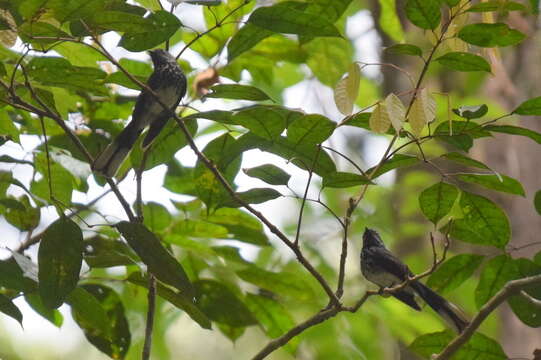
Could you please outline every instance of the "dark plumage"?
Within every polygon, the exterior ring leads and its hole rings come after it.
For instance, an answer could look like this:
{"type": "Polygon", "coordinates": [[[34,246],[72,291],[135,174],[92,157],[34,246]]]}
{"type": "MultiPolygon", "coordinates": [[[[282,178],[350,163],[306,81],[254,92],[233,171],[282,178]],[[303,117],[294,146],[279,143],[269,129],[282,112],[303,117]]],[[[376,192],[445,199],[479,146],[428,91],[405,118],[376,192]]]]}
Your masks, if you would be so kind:
{"type": "MultiPolygon", "coordinates": [[[[114,176],[123,161],[129,153],[142,131],[147,127],[150,127],[142,143],[143,147],[147,147],[161,131],[171,116],[169,112],[164,109],[149,92],[143,90],[138,97],[134,109],[130,123],[124,129],[105,149],[95,160],[92,167],[96,171],[108,177],[114,176]]],[[[147,86],[155,92],[163,103],[173,110],[177,107],[186,92],[187,86],[186,77],[173,56],[166,51],[161,49],[149,51],[155,69],[147,81],[147,86]]]]}
{"type": "MultiPolygon", "coordinates": [[[[361,262],[361,270],[365,278],[371,282],[381,287],[392,287],[401,284],[409,277],[413,277],[413,274],[407,266],[386,249],[379,235],[376,231],[366,228],[363,237],[363,245],[360,258],[361,262]]],[[[393,296],[416,310],[420,311],[421,309],[415,298],[415,293],[419,296],[458,332],[462,332],[468,323],[460,308],[449,302],[419,281],[410,281],[409,285],[392,294],[393,296]]]]}

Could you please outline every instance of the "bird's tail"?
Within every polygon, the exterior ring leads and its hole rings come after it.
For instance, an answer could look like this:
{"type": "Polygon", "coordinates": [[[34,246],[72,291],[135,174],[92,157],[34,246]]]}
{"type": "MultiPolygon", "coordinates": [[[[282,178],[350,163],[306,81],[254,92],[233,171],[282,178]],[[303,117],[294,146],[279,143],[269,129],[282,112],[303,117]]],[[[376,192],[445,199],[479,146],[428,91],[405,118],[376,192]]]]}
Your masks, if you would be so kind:
{"type": "Polygon", "coordinates": [[[92,166],[93,170],[108,177],[113,177],[124,160],[127,156],[136,141],[142,130],[135,128],[132,121],[100,154],[95,160],[92,166]]]}
{"type": "Polygon", "coordinates": [[[414,281],[410,285],[424,301],[435,311],[456,331],[460,333],[468,326],[469,322],[466,318],[461,309],[451,303],[422,283],[418,281],[414,281]]]}

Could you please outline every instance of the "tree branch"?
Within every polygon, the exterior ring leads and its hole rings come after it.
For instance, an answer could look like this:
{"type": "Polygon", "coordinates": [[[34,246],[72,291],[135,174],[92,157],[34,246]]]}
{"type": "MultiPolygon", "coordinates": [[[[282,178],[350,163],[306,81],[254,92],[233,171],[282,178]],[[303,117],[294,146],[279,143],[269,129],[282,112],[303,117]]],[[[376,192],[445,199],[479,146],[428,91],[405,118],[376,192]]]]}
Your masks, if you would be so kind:
{"type": "Polygon", "coordinates": [[[448,359],[462,346],[467,342],[487,317],[500,305],[511,296],[519,294],[522,289],[530,285],[541,284],[541,275],[537,275],[530,277],[524,278],[507,282],[501,290],[497,293],[483,306],[479,312],[461,334],[460,334],[450,343],[439,354],[432,357],[433,360],[444,360],[448,359]]]}
{"type": "Polygon", "coordinates": [[[259,360],[263,359],[271,353],[277,349],[283,346],[289,342],[292,338],[298,335],[307,329],[320,323],[334,316],[342,310],[338,307],[333,307],[321,311],[307,320],[291,329],[285,334],[271,341],[258,353],[251,360],[259,360]]]}

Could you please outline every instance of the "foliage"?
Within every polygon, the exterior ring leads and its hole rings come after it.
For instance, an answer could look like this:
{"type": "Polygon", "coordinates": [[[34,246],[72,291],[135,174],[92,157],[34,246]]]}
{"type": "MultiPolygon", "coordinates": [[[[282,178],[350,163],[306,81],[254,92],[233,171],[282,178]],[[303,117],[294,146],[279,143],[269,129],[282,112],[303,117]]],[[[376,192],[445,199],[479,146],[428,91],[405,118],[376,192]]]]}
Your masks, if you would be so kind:
{"type": "MultiPolygon", "coordinates": [[[[527,36],[505,23],[505,14],[514,11],[536,13],[536,9],[511,1],[477,3],[467,1],[407,0],[403,9],[409,22],[419,28],[415,36],[406,36],[392,1],[381,1],[380,27],[394,40],[406,39],[417,44],[397,43],[385,49],[390,54],[420,61],[413,76],[395,64],[387,64],[412,81],[406,92],[384,94],[365,107],[364,86],[373,82],[364,78],[367,64],[356,60],[344,23],[361,9],[352,0],[278,1],[259,6],[254,0],[215,1],[208,6],[194,5],[202,12],[206,27],[199,33],[153,1],[96,0],[48,1],[20,0],[0,2],[0,147],[21,143],[21,135],[39,136],[40,144],[29,157],[17,158],[2,154],[0,160],[12,169],[0,172],[0,216],[28,238],[9,258],[0,261],[0,312],[22,323],[23,315],[13,301],[21,295],[34,310],[56,326],[61,326],[60,304],[70,304],[73,317],[91,344],[113,359],[139,359],[141,335],[134,332],[131,318],[149,313],[156,316],[154,351],[159,352],[168,325],[161,310],[168,302],[213,336],[219,331],[233,342],[258,328],[271,342],[253,359],[262,358],[284,344],[283,358],[292,358],[300,346],[307,346],[319,358],[351,358],[361,348],[366,358],[378,359],[384,356],[377,347],[376,325],[382,322],[399,342],[411,342],[411,350],[426,358],[443,350],[456,334],[433,331],[432,315],[406,316],[390,302],[368,300],[376,291],[359,296],[359,274],[345,274],[348,244],[356,250],[363,226],[390,228],[391,194],[378,178],[391,171],[412,171],[395,184],[410,201],[402,203],[394,238],[429,235],[492,248],[490,257],[467,248],[426,273],[430,287],[448,296],[459,287],[475,290],[465,295],[476,308],[453,296],[472,315],[490,301],[509,281],[541,274],[540,262],[510,256],[511,225],[504,210],[490,198],[495,191],[509,196],[526,196],[520,181],[496,172],[467,153],[478,139],[500,133],[527,137],[541,144],[541,133],[502,121],[511,116],[541,116],[541,97],[526,99],[512,111],[498,114],[494,104],[469,105],[465,100],[447,93],[447,109],[426,79],[434,68],[483,78],[495,71],[484,49],[519,45],[527,36]],[[174,50],[194,89],[151,147],[142,150],[138,144],[113,180],[91,173],[92,161],[128,120],[135,101],[117,86],[140,90],[151,70],[148,64],[127,58],[115,59],[101,41],[112,32],[121,37],[117,46],[134,53],[162,46],[174,50]],[[311,77],[334,90],[332,99],[343,118],[283,106],[284,89],[311,77]],[[358,164],[356,150],[344,149],[334,141],[345,131],[357,135],[369,133],[389,140],[384,154],[373,167],[358,164]],[[156,202],[142,203],[140,192],[152,192],[141,183],[143,171],[165,165],[164,187],[174,194],[175,212],[156,202]],[[114,223],[99,203],[102,196],[83,205],[74,201],[75,192],[88,193],[93,182],[111,189],[124,210],[123,220],[114,223]],[[298,217],[281,227],[255,205],[288,198],[296,198],[298,217]],[[335,256],[313,241],[304,220],[320,238],[323,219],[336,219],[335,256]],[[243,155],[256,149],[282,159],[280,163],[243,168],[243,155]],[[219,85],[183,57],[189,48],[225,82],[219,85]],[[134,169],[138,196],[131,204],[117,186],[134,169]],[[235,180],[242,170],[247,176],[266,182],[265,186],[239,190],[235,180]],[[463,20],[464,13],[500,13],[499,22],[463,20]],[[235,105],[204,111],[194,110],[208,99],[225,99],[235,105]],[[40,216],[42,209],[55,207],[59,219],[47,224],[40,216]],[[175,156],[189,148],[198,156],[194,166],[175,156]],[[37,264],[20,254],[39,242],[37,264]],[[16,168],[31,167],[30,183],[20,180],[16,168]],[[288,185],[302,181],[306,191],[299,195],[288,185]],[[25,52],[11,50],[15,36],[24,44],[25,52]],[[205,136],[213,138],[201,149],[195,141],[205,136]],[[356,312],[355,316],[331,319],[345,310],[356,312]],[[257,248],[255,256],[244,256],[239,249],[257,248]],[[449,41],[462,41],[465,47],[453,50],[449,41]],[[461,172],[446,172],[450,164],[461,166],[461,172]],[[157,310],[145,301],[157,295],[157,310]],[[320,192],[316,200],[307,195],[314,187],[320,192]],[[424,34],[432,40],[430,45],[418,38],[424,34]],[[427,220],[409,220],[422,213],[427,220]],[[340,346],[346,337],[352,346],[340,346]],[[107,270],[122,268],[121,275],[107,270]],[[341,320],[350,326],[334,326],[341,320]]],[[[484,355],[491,359],[507,358],[496,340],[494,327],[484,327],[488,335],[477,331],[456,354],[455,359],[484,355]]],[[[516,294],[507,300],[517,317],[529,327],[540,327],[541,314],[533,302],[516,294]]],[[[417,256],[416,270],[435,261],[429,253],[417,256]]],[[[540,284],[524,288],[528,297],[541,300],[540,284]]],[[[532,206],[541,214],[541,192],[537,192],[532,206]]]]}

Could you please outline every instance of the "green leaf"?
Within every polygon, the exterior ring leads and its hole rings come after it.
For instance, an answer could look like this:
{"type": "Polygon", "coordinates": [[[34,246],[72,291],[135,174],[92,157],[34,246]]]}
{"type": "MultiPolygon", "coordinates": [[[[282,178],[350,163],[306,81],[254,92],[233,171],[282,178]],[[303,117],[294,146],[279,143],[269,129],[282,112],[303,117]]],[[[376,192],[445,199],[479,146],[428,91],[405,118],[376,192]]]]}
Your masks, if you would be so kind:
{"type": "Polygon", "coordinates": [[[421,210],[426,217],[436,226],[439,221],[450,212],[459,194],[459,190],[454,186],[443,182],[439,182],[424,190],[419,196],[419,202],[421,210]]]}
{"type": "Polygon", "coordinates": [[[462,106],[456,109],[452,109],[453,112],[457,115],[463,118],[468,119],[474,119],[483,117],[488,111],[488,107],[484,104],[480,105],[472,106],[462,106]]]}
{"type": "MultiPolygon", "coordinates": [[[[172,291],[171,289],[159,283],[157,285],[157,291],[158,295],[186,313],[204,329],[211,329],[211,322],[206,316],[189,297],[180,293],[172,291]]],[[[138,273],[133,273],[128,277],[128,281],[136,285],[148,288],[148,279],[142,276],[142,274],[137,272],[138,273]]]]}
{"type": "MultiPolygon", "coordinates": [[[[246,297],[246,305],[262,326],[265,332],[269,338],[276,338],[284,334],[292,328],[295,324],[294,320],[285,307],[277,301],[265,296],[252,294],[248,293],[246,297]]],[[[292,348],[294,351],[296,344],[292,348]]],[[[295,343],[299,342],[298,338],[295,343]]]]}
{"type": "Polygon", "coordinates": [[[72,316],[80,327],[84,330],[92,331],[92,333],[99,334],[102,338],[110,340],[112,338],[111,329],[111,322],[105,309],[100,301],[94,296],[82,287],[76,287],[69,295],[66,299],[66,301],[71,307],[72,316]]]}
{"type": "Polygon", "coordinates": [[[154,202],[150,202],[143,205],[143,213],[144,223],[147,228],[153,232],[159,232],[167,228],[171,223],[171,215],[167,209],[162,205],[158,203],[154,202]]]}
{"type": "Polygon", "coordinates": [[[88,27],[93,29],[99,34],[109,31],[113,31],[125,33],[140,33],[148,31],[149,32],[154,31],[155,27],[150,19],[151,18],[144,18],[141,16],[136,14],[132,14],[122,11],[103,11],[94,15],[91,20],[87,24],[88,27]]]}
{"type": "Polygon", "coordinates": [[[365,129],[370,130],[369,121],[369,120],[371,116],[371,112],[360,112],[354,114],[350,116],[345,119],[343,125],[353,126],[365,129]]]}
{"type": "Polygon", "coordinates": [[[246,175],[257,178],[269,184],[274,185],[287,185],[291,176],[283,170],[275,165],[269,164],[265,164],[256,167],[247,169],[243,169],[243,171],[246,175]]]}
{"type": "Polygon", "coordinates": [[[0,199],[0,214],[2,214],[7,222],[16,227],[22,231],[28,231],[37,227],[40,220],[40,209],[32,207],[28,196],[24,195],[18,200],[10,198],[0,199]]]}
{"type": "Polygon", "coordinates": [[[237,296],[223,284],[213,280],[199,280],[193,283],[196,291],[197,304],[203,311],[210,320],[233,327],[242,327],[256,324],[257,321],[246,306],[241,299],[237,296]]]}
{"type": "MultiPolygon", "coordinates": [[[[239,145],[239,140],[226,133],[214,139],[204,148],[203,153],[212,161],[224,176],[227,181],[231,184],[236,176],[240,167],[241,155],[244,148],[239,145]]],[[[213,173],[198,159],[195,169],[194,176],[195,189],[199,199],[203,201],[209,209],[215,208],[224,198],[228,198],[229,196],[222,184],[218,181],[213,173]]]]}
{"type": "Polygon", "coordinates": [[[428,286],[440,294],[449,293],[457,288],[468,279],[472,276],[475,271],[480,265],[484,258],[482,255],[468,254],[459,254],[447,260],[437,268],[435,272],[431,274],[427,282],[428,286]]]}
{"type": "Polygon", "coordinates": [[[518,270],[514,261],[508,254],[502,254],[491,259],[485,266],[481,273],[479,282],[477,287],[475,290],[475,300],[478,310],[503,287],[507,282],[517,278],[518,276],[518,270]]]}
{"type": "Polygon", "coordinates": [[[459,31],[458,36],[460,39],[470,44],[482,47],[503,47],[517,44],[524,40],[527,36],[517,30],[512,29],[507,25],[503,23],[479,23],[475,24],[470,24],[465,26],[459,31]]]}
{"type": "Polygon", "coordinates": [[[466,152],[473,146],[473,139],[478,138],[491,136],[490,132],[484,128],[473,122],[465,121],[454,121],[450,124],[449,122],[443,122],[438,126],[434,132],[434,136],[466,152]]]}
{"type": "MultiPolygon", "coordinates": [[[[277,198],[282,196],[282,194],[276,190],[271,188],[256,188],[243,192],[238,192],[234,194],[238,197],[249,204],[258,204],[266,202],[277,198]]],[[[237,201],[233,197],[229,197],[224,200],[220,205],[226,207],[230,207],[234,208],[243,206],[237,201]]]]}
{"type": "Polygon", "coordinates": [[[228,54],[228,62],[232,62],[238,56],[247,51],[253,47],[262,40],[274,34],[274,32],[260,27],[250,23],[247,23],[232,37],[227,46],[228,54]]]}
{"type": "Polygon", "coordinates": [[[53,198],[58,201],[60,201],[63,206],[69,206],[71,199],[74,186],[78,183],[69,172],[62,166],[52,159],[48,160],[45,153],[39,153],[36,157],[35,164],[37,169],[44,177],[38,181],[33,181],[30,188],[31,192],[42,199],[46,199],[50,203],[54,203],[53,198]],[[49,166],[51,176],[49,179],[49,166]],[[52,188],[52,195],[50,191],[52,188]]]}
{"type": "Polygon", "coordinates": [[[53,25],[49,23],[43,22],[25,22],[18,28],[21,39],[25,42],[37,44],[49,44],[57,42],[56,38],[69,38],[70,36],[66,33],[53,25]],[[48,38],[50,39],[43,39],[48,38]]]}
{"type": "Polygon", "coordinates": [[[117,228],[130,245],[148,267],[148,271],[154,275],[159,280],[180,290],[188,296],[192,295],[194,290],[181,264],[166,250],[157,237],[142,224],[138,223],[131,223],[126,221],[122,221],[116,225],[117,228]]]}
{"type": "Polygon", "coordinates": [[[472,183],[491,189],[512,194],[524,196],[525,198],[525,193],[521,183],[516,180],[505,175],[479,174],[459,174],[455,176],[460,180],[466,182],[472,183]]]}
{"type": "Polygon", "coordinates": [[[327,138],[331,136],[336,126],[336,124],[324,116],[317,114],[308,114],[310,115],[305,115],[295,120],[287,129],[287,139],[291,142],[297,145],[301,144],[304,145],[311,144],[315,145],[324,142],[327,138]]]}
{"type": "Polygon", "coordinates": [[[59,328],[63,325],[63,316],[59,310],[46,307],[43,303],[40,296],[36,293],[25,293],[24,297],[26,301],[30,306],[34,310],[40,315],[51,323],[55,326],[59,328]]]}
{"type": "MultiPolygon", "coordinates": [[[[541,309],[523,296],[519,295],[515,295],[508,299],[508,303],[515,314],[525,325],[536,328],[541,327],[541,309]]],[[[520,258],[514,260],[519,273],[519,277],[522,278],[541,274],[541,266],[528,259],[520,258]]],[[[541,300],[541,287],[537,286],[531,286],[523,289],[524,293],[525,292],[534,299],[541,300]]]]}
{"type": "Polygon", "coordinates": [[[53,11],[54,17],[62,23],[68,21],[91,16],[99,10],[103,9],[105,1],[103,0],[72,0],[68,3],[62,0],[51,0],[47,2],[47,7],[53,11]]]}
{"type": "Polygon", "coordinates": [[[460,203],[463,214],[463,218],[455,220],[451,225],[451,236],[466,242],[477,244],[494,246],[503,249],[508,242],[510,237],[510,228],[509,221],[504,211],[493,202],[485,197],[471,193],[463,191],[461,196],[460,203]]]}
{"type": "Polygon", "coordinates": [[[248,129],[258,136],[268,140],[273,140],[281,134],[287,125],[287,119],[283,117],[279,111],[275,111],[275,108],[265,106],[258,105],[246,108],[234,113],[232,120],[233,123],[238,124],[248,129]]]}
{"type": "Polygon", "coordinates": [[[534,204],[535,208],[539,215],[541,215],[541,190],[537,191],[534,197],[534,204]]]}
{"type": "Polygon", "coordinates": [[[539,251],[534,257],[533,259],[536,264],[541,265],[541,251],[539,251]]]}
{"type": "Polygon", "coordinates": [[[332,172],[323,177],[322,186],[330,188],[344,188],[356,186],[364,184],[374,184],[365,176],[353,173],[343,172],[332,172]]]}
{"type": "Polygon", "coordinates": [[[446,159],[466,166],[479,168],[482,169],[491,170],[488,166],[483,163],[479,161],[457,152],[450,152],[452,153],[447,153],[441,156],[441,157],[446,158],[446,159]]]}
{"type": "Polygon", "coordinates": [[[209,88],[210,92],[204,95],[204,98],[214,98],[235,99],[256,101],[271,100],[271,99],[266,93],[259,89],[255,87],[246,85],[230,84],[219,84],[209,88]]]}
{"type": "Polygon", "coordinates": [[[126,319],[124,307],[117,293],[112,289],[103,285],[93,284],[86,284],[81,287],[88,292],[89,296],[94,297],[100,305],[107,317],[108,330],[105,332],[100,328],[96,328],[92,322],[89,322],[85,316],[79,312],[77,307],[73,310],[74,319],[83,331],[88,341],[101,351],[114,359],[123,359],[128,351],[131,343],[131,336],[127,319],[126,319]]]}
{"type": "Polygon", "coordinates": [[[67,218],[60,218],[51,224],[45,231],[42,237],[38,252],[39,280],[39,293],[44,305],[50,308],[58,308],[65,300],[68,295],[75,289],[79,279],[79,274],[82,264],[83,254],[83,240],[82,231],[76,223],[67,218]]]}
{"type": "Polygon", "coordinates": [[[540,1],[538,0],[529,0],[530,4],[531,10],[533,14],[539,14],[539,9],[540,1]]]}
{"type": "Polygon", "coordinates": [[[261,150],[270,152],[283,158],[291,162],[300,168],[306,170],[312,170],[317,174],[321,176],[329,173],[336,172],[336,167],[330,156],[318,146],[310,144],[294,144],[284,137],[278,137],[272,142],[268,142],[258,141],[257,146],[261,150]]]}
{"type": "Polygon", "coordinates": [[[512,113],[520,115],[541,115],[541,97],[535,97],[537,98],[532,98],[521,103],[512,113]]]}
{"type": "Polygon", "coordinates": [[[14,290],[18,292],[35,292],[36,288],[36,284],[34,281],[23,275],[23,271],[16,261],[14,255],[11,259],[7,260],[0,260],[0,287],[5,287],[3,288],[14,290]]]}
{"type": "Polygon", "coordinates": [[[184,219],[176,223],[175,223],[172,229],[172,233],[176,235],[186,236],[190,237],[211,238],[222,238],[227,236],[228,232],[225,227],[210,223],[200,220],[184,219]]]}
{"type": "Polygon", "coordinates": [[[153,48],[169,39],[182,25],[179,19],[174,15],[162,10],[153,13],[146,19],[154,25],[153,31],[140,31],[127,33],[123,35],[118,45],[132,52],[138,52],[153,48]]]}
{"type": "MultiPolygon", "coordinates": [[[[460,347],[458,351],[453,355],[453,359],[472,359],[497,360],[504,360],[508,359],[500,344],[494,340],[476,331],[467,343],[460,347]]],[[[440,332],[421,335],[420,337],[416,338],[409,348],[414,352],[422,356],[423,358],[428,359],[434,354],[439,354],[457,335],[448,330],[444,332],[440,332]]]]}
{"type": "Polygon", "coordinates": [[[376,165],[365,172],[373,179],[374,179],[394,169],[404,167],[408,167],[416,164],[420,161],[417,157],[409,155],[401,154],[396,154],[391,158],[387,160],[375,171],[376,165]]]}
{"type": "Polygon", "coordinates": [[[434,60],[444,66],[450,69],[463,72],[482,71],[491,72],[491,68],[489,63],[483,58],[477,55],[472,54],[464,52],[451,52],[444,55],[434,60]]]}
{"type": "Polygon", "coordinates": [[[353,60],[354,50],[350,42],[344,39],[317,38],[302,46],[308,53],[308,57],[306,63],[318,80],[325,85],[333,88],[343,75],[348,71],[349,67],[353,60]]]}
{"type": "MultiPolygon", "coordinates": [[[[151,74],[152,72],[152,68],[149,63],[130,59],[123,58],[119,60],[120,65],[137,79],[143,83],[145,83],[151,74]]],[[[127,76],[124,72],[120,71],[116,71],[108,75],[105,81],[107,83],[115,83],[134,90],[141,91],[141,87],[127,76]]]]}
{"type": "Polygon", "coordinates": [[[103,84],[103,80],[106,76],[105,72],[99,69],[92,67],[85,67],[73,66],[70,62],[63,58],[55,57],[35,57],[28,63],[27,67],[29,76],[38,82],[45,85],[59,87],[74,91],[92,92],[103,95],[108,95],[108,91],[103,84]]]}
{"type": "Polygon", "coordinates": [[[224,259],[224,260],[232,262],[243,265],[251,265],[251,263],[243,258],[240,254],[240,249],[236,247],[232,246],[215,246],[211,248],[213,252],[224,259]]]}
{"type": "Polygon", "coordinates": [[[516,11],[525,11],[527,10],[525,6],[519,3],[512,1],[508,1],[502,2],[498,0],[492,0],[484,2],[478,4],[474,4],[467,9],[467,12],[490,12],[495,11],[499,12],[516,11]]]}
{"type": "Polygon", "coordinates": [[[183,194],[196,194],[195,186],[194,181],[194,168],[190,167],[185,167],[176,159],[172,159],[167,165],[167,172],[164,181],[164,187],[168,190],[176,193],[183,194]]]}
{"type": "Polygon", "coordinates": [[[320,16],[310,13],[297,10],[293,3],[286,3],[268,7],[261,7],[255,10],[249,17],[248,22],[263,28],[274,32],[312,36],[320,36],[341,37],[340,33],[332,23],[328,22],[324,16],[320,16]]]}
{"type": "Polygon", "coordinates": [[[140,260],[136,254],[127,246],[125,242],[105,238],[98,236],[96,236],[84,241],[84,261],[92,268],[103,268],[126,265],[131,265],[135,264],[140,260]]]}
{"type": "Polygon", "coordinates": [[[402,27],[401,22],[398,15],[396,10],[395,1],[391,0],[381,0],[380,3],[381,11],[379,19],[380,26],[385,33],[396,42],[400,42],[404,40],[404,35],[402,27]]]}
{"type": "Polygon", "coordinates": [[[415,25],[423,29],[435,29],[439,25],[441,20],[440,3],[438,0],[408,0],[405,6],[405,12],[408,19],[415,25]]]}
{"type": "Polygon", "coordinates": [[[292,297],[298,300],[309,300],[314,296],[313,291],[309,284],[302,278],[293,273],[281,272],[272,272],[261,269],[254,266],[250,267],[239,271],[237,271],[237,275],[243,280],[259,287],[273,292],[282,296],[292,297]]]}
{"type": "MultiPolygon", "coordinates": [[[[11,119],[6,111],[0,111],[0,135],[7,135],[11,140],[20,144],[19,131],[12,120],[11,119]]],[[[6,156],[8,155],[4,155],[2,157],[6,156]]]]}
{"type": "Polygon", "coordinates": [[[541,133],[536,132],[532,130],[516,126],[506,125],[488,125],[483,128],[489,131],[509,134],[516,135],[524,136],[528,137],[541,145],[541,133]]]}
{"type": "Polygon", "coordinates": [[[383,50],[385,51],[392,54],[406,55],[417,56],[422,56],[422,51],[418,46],[410,44],[395,44],[393,45],[388,47],[383,50]]]}
{"type": "Polygon", "coordinates": [[[0,312],[4,313],[4,314],[9,316],[18,321],[21,326],[22,326],[22,322],[23,316],[19,309],[18,308],[11,300],[11,299],[6,296],[2,294],[0,294],[0,312]]]}
{"type": "Polygon", "coordinates": [[[222,208],[217,210],[207,217],[206,221],[226,227],[232,238],[244,242],[262,246],[270,245],[261,223],[256,217],[242,210],[233,208],[222,208]]]}

